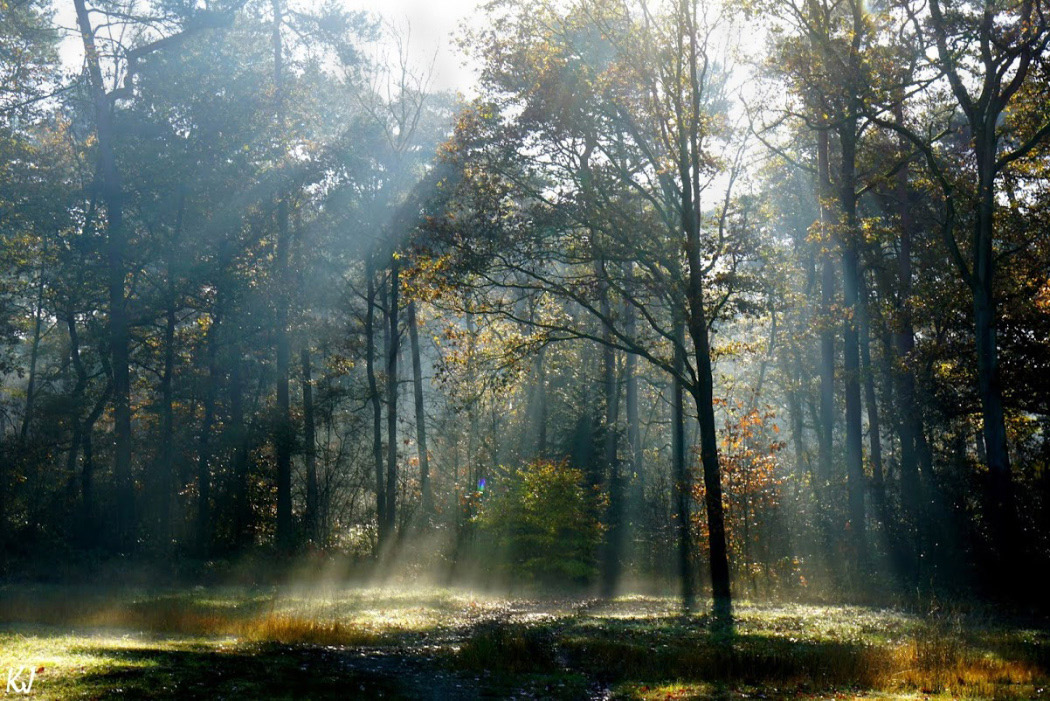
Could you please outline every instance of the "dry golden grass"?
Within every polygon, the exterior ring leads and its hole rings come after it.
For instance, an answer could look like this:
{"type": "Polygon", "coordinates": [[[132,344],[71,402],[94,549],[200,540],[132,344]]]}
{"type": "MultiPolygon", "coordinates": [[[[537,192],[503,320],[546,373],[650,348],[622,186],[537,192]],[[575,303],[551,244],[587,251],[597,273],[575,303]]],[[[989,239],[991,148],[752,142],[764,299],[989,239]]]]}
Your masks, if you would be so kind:
{"type": "Polygon", "coordinates": [[[265,616],[244,621],[235,627],[231,634],[241,639],[256,642],[275,642],[283,644],[337,645],[346,646],[372,646],[380,644],[390,639],[380,631],[372,630],[361,626],[334,620],[316,620],[284,614],[269,614],[265,616]]]}
{"type": "Polygon", "coordinates": [[[49,624],[96,629],[120,629],[158,634],[237,638],[249,642],[270,642],[287,644],[342,645],[375,645],[388,638],[391,631],[350,617],[344,620],[323,615],[318,606],[280,605],[276,599],[251,599],[237,602],[197,600],[190,596],[145,597],[116,602],[95,595],[54,597],[48,592],[30,591],[12,593],[0,598],[0,621],[7,623],[49,624]]]}
{"type": "Polygon", "coordinates": [[[1007,659],[992,653],[963,647],[956,639],[941,638],[936,640],[921,639],[880,651],[886,659],[886,671],[873,680],[873,687],[889,691],[914,690],[924,694],[940,694],[958,698],[1027,699],[1036,697],[1038,687],[1048,681],[1047,670],[1032,660],[1024,659],[1007,659]]]}

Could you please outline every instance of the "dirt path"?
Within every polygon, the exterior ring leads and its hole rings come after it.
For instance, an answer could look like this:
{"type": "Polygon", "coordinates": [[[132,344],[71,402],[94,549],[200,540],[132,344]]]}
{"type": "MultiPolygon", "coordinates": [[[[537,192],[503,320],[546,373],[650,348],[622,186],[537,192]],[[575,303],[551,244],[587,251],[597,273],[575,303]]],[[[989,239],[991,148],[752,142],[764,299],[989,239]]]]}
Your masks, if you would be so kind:
{"type": "Polygon", "coordinates": [[[339,662],[348,673],[396,681],[405,698],[423,701],[435,700],[470,701],[481,699],[584,699],[598,701],[611,698],[608,686],[597,680],[586,678],[571,668],[566,657],[557,657],[561,673],[546,675],[501,675],[488,670],[466,671],[456,669],[449,663],[464,642],[476,636],[479,630],[507,624],[550,623],[560,618],[585,613],[597,604],[592,601],[539,602],[520,601],[498,610],[480,612],[462,625],[439,629],[396,646],[347,649],[339,654],[339,662]]]}

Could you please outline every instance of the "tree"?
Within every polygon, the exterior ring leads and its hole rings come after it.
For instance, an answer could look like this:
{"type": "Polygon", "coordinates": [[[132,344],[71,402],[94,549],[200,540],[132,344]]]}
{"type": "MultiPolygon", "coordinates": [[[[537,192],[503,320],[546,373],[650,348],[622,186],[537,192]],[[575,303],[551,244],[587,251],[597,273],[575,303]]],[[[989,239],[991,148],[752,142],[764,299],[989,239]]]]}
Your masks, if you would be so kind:
{"type": "Polygon", "coordinates": [[[693,399],[699,418],[716,612],[727,618],[731,604],[718,457],[709,335],[711,325],[731,313],[737,262],[745,255],[740,232],[732,230],[731,197],[719,192],[713,222],[705,227],[700,196],[714,183],[717,159],[726,157],[731,191],[742,151],[724,122],[723,71],[709,54],[714,24],[694,4],[678,4],[664,16],[636,21],[622,8],[596,3],[565,14],[541,4],[515,12],[508,8],[489,34],[475,38],[485,64],[486,101],[461,123],[455,158],[479,158],[493,175],[468,180],[474,207],[493,207],[476,214],[479,236],[492,238],[494,231],[511,231],[519,251],[513,253],[487,238],[470,240],[482,288],[563,297],[599,324],[593,331],[569,318],[530,320],[511,299],[496,303],[495,312],[532,327],[549,339],[581,338],[643,357],[681,381],[693,399]],[[531,217],[545,224],[533,235],[519,219],[507,215],[498,189],[488,194],[500,177],[535,210],[531,217]],[[614,304],[603,304],[601,290],[609,290],[646,320],[645,327],[628,336],[614,304]],[[684,320],[687,336],[676,343],[672,325],[675,312],[684,320]],[[686,344],[683,364],[675,364],[672,349],[686,344]],[[639,266],[602,265],[602,261],[635,261],[639,266]],[[637,236],[638,230],[660,232],[647,238],[637,236]]]}
{"type": "Polygon", "coordinates": [[[132,475],[131,390],[128,319],[127,315],[125,283],[128,240],[124,227],[124,185],[116,155],[118,136],[114,120],[118,100],[132,98],[139,61],[149,54],[176,46],[192,34],[225,21],[222,15],[210,11],[184,17],[169,17],[169,21],[186,25],[172,33],[131,49],[117,45],[112,55],[118,56],[117,65],[110,67],[113,73],[123,75],[122,85],[114,89],[107,88],[95,29],[85,0],[74,0],[78,25],[84,49],[87,79],[93,103],[97,149],[97,188],[106,213],[109,329],[115,429],[115,472],[118,491],[116,513],[117,545],[122,549],[132,548],[134,540],[134,489],[132,475]]]}
{"type": "MultiPolygon", "coordinates": [[[[1050,25],[1037,3],[1024,1],[1000,9],[989,3],[975,4],[963,2],[947,6],[936,0],[930,3],[924,38],[936,48],[937,67],[951,86],[951,91],[968,124],[972,142],[971,157],[975,168],[967,195],[973,209],[973,229],[969,264],[965,262],[952,232],[945,237],[959,274],[972,290],[977,357],[977,371],[986,458],[991,477],[991,504],[999,529],[1007,527],[1013,507],[1010,460],[1008,450],[997,339],[998,317],[996,291],[997,250],[996,199],[1001,174],[1013,163],[1025,157],[1050,135],[1050,120],[1033,123],[1011,119],[1009,113],[1028,81],[1045,68],[1050,44],[1050,25]]],[[[1002,531],[1004,545],[1012,537],[1002,531]]]]}

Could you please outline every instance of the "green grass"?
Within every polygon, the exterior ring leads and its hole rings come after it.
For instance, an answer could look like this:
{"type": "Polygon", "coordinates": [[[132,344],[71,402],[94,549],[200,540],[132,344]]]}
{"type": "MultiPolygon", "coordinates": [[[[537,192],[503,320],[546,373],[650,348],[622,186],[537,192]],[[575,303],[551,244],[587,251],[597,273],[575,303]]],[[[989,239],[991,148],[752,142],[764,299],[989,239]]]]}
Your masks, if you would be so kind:
{"type": "Polygon", "coordinates": [[[332,654],[323,648],[295,647],[179,637],[158,638],[136,635],[60,634],[36,628],[0,634],[0,670],[26,665],[38,671],[29,697],[43,699],[155,699],[220,698],[266,699],[345,698],[348,689],[356,690],[362,698],[397,697],[397,685],[391,678],[359,672],[333,663],[332,654]]]}
{"type": "Polygon", "coordinates": [[[680,616],[669,598],[627,597],[606,603],[568,600],[513,600],[448,590],[198,588],[186,590],[104,592],[85,588],[22,586],[0,588],[0,672],[21,666],[40,670],[33,687],[34,697],[60,699],[147,698],[504,698],[741,699],[746,698],[1039,699],[1050,695],[1050,630],[1016,626],[973,612],[919,616],[896,611],[840,606],[738,605],[733,630],[713,629],[706,615],[680,616]]]}

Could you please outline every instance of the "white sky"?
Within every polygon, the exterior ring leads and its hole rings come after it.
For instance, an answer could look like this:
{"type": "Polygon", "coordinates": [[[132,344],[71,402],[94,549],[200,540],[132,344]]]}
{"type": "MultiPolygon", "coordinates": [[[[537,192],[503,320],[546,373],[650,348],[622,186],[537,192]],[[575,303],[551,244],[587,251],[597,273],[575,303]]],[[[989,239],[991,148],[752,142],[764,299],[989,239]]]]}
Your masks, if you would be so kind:
{"type": "Polygon", "coordinates": [[[388,22],[403,27],[407,24],[411,28],[409,46],[411,60],[420,69],[427,68],[433,61],[432,88],[438,90],[457,90],[470,94],[475,81],[473,71],[463,65],[465,59],[454,46],[454,34],[464,20],[476,19],[478,6],[481,0],[343,0],[349,9],[361,9],[383,17],[388,22]]]}
{"type": "MultiPolygon", "coordinates": [[[[342,0],[348,9],[366,11],[403,30],[406,26],[410,29],[408,46],[410,60],[414,69],[423,72],[432,67],[430,87],[434,90],[457,90],[470,96],[475,82],[473,70],[464,66],[465,59],[454,46],[454,36],[463,22],[477,18],[477,8],[482,0],[342,0]]],[[[62,43],[61,54],[67,70],[74,71],[79,69],[83,53],[79,37],[75,33],[75,16],[72,0],[54,0],[57,23],[68,31],[66,40],[62,43]]]]}

